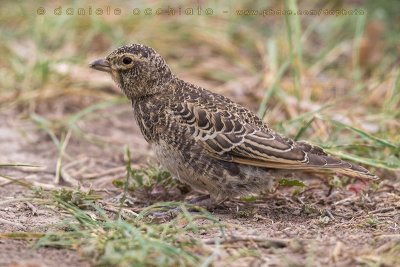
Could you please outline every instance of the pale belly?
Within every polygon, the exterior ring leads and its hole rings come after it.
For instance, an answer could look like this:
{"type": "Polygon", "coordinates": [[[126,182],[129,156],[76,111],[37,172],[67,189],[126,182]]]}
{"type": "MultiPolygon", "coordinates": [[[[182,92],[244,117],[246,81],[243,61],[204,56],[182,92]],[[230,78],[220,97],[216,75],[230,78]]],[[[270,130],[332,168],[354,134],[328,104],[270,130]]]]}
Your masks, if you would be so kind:
{"type": "Polygon", "coordinates": [[[273,170],[234,163],[221,161],[207,156],[188,153],[187,155],[174,149],[170,149],[164,142],[157,144],[153,144],[152,147],[156,154],[160,163],[166,170],[170,172],[172,176],[189,185],[195,189],[209,192],[212,198],[217,201],[232,197],[249,195],[270,189],[274,184],[275,178],[280,178],[281,174],[273,170]]]}
{"type": "Polygon", "coordinates": [[[164,146],[160,145],[153,145],[152,147],[159,161],[163,168],[170,172],[173,177],[183,182],[188,184],[194,188],[200,190],[205,191],[203,190],[209,191],[209,187],[213,185],[207,186],[208,179],[205,179],[202,174],[195,171],[182,156],[182,155],[179,151],[175,151],[168,149],[164,146]]]}

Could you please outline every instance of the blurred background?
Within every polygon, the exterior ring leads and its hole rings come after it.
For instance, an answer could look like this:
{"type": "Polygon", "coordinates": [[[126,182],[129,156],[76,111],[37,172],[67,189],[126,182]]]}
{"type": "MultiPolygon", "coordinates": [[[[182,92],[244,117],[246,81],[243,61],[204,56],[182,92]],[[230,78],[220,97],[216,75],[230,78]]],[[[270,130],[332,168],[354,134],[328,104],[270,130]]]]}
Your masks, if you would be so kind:
{"type": "Polygon", "coordinates": [[[86,144],[104,147],[115,147],[119,152],[125,144],[133,150],[147,151],[148,147],[139,134],[133,135],[136,131],[129,103],[107,75],[88,68],[88,63],[96,58],[103,57],[119,46],[132,43],[141,43],[152,47],[164,57],[176,75],[183,79],[229,97],[256,112],[274,129],[295,139],[306,139],[322,146],[335,155],[364,164],[381,176],[390,178],[400,170],[400,75],[399,71],[400,35],[400,1],[357,0],[317,1],[182,1],[121,1],[2,1],[0,13],[0,110],[0,138],[3,161],[41,162],[37,159],[62,151],[63,140],[70,137],[76,155],[82,154],[86,144]],[[34,146],[47,140],[46,146],[27,156],[22,156],[17,144],[24,142],[34,146]],[[277,14],[284,10],[301,11],[303,15],[277,14]],[[9,131],[10,125],[14,125],[18,133],[9,131]],[[160,8],[164,12],[159,15],[155,14],[160,8]]]}

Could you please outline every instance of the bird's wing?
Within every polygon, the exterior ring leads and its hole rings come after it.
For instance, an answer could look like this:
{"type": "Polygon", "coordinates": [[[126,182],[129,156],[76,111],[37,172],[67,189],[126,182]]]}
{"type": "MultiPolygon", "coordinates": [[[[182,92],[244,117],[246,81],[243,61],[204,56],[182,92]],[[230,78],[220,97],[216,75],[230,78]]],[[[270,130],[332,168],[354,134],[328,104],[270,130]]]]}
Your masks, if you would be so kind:
{"type": "Polygon", "coordinates": [[[215,106],[211,109],[197,103],[184,102],[177,104],[174,108],[174,113],[180,118],[180,122],[197,141],[208,151],[210,156],[223,160],[261,167],[287,169],[310,169],[314,168],[329,169],[334,168],[337,172],[356,177],[372,179],[377,177],[370,173],[365,169],[357,165],[346,162],[328,155],[320,148],[304,142],[296,142],[270,130],[264,125],[261,127],[252,122],[255,118],[247,118],[233,112],[228,112],[215,106]]]}

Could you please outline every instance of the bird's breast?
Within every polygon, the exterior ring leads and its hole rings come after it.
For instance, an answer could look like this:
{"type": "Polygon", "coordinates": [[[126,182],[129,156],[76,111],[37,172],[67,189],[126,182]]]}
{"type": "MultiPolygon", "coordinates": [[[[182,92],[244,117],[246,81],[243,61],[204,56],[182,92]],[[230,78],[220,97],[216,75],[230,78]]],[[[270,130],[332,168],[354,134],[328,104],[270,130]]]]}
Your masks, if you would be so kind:
{"type": "Polygon", "coordinates": [[[159,136],[157,129],[162,122],[163,118],[163,113],[160,107],[151,103],[134,103],[133,106],[134,110],[134,114],[138,125],[143,135],[147,142],[151,143],[158,140],[159,136]]]}

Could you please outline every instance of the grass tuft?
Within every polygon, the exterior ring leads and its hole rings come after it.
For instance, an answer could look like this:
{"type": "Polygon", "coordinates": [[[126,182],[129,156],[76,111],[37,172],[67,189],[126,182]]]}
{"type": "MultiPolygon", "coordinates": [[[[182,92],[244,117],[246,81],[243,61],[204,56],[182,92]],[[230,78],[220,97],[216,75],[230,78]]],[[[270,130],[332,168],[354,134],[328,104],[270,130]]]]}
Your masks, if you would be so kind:
{"type": "MultiPolygon", "coordinates": [[[[43,232],[21,232],[1,233],[0,237],[4,238],[26,240],[37,240],[35,247],[46,246],[78,250],[81,257],[94,265],[117,266],[208,266],[215,256],[199,239],[200,231],[219,231],[224,237],[224,226],[205,209],[191,205],[174,202],[163,202],[147,207],[135,217],[127,215],[121,216],[115,216],[113,220],[110,214],[96,201],[100,196],[95,195],[93,191],[83,192],[78,188],[73,190],[61,189],[49,193],[39,188],[20,182],[18,183],[29,188],[36,193],[37,197],[27,199],[39,204],[52,211],[59,218],[60,223],[45,226],[50,230],[43,232]],[[162,223],[156,218],[152,217],[153,213],[166,209],[169,210],[177,207],[181,210],[176,217],[162,223]],[[189,208],[199,210],[195,215],[188,212],[189,208]],[[69,214],[64,216],[59,214],[69,214]]],[[[122,197],[119,215],[125,209],[122,197]]],[[[17,181],[9,177],[4,177],[13,181],[17,181]]],[[[26,198],[19,201],[26,201],[26,198]]]]}

